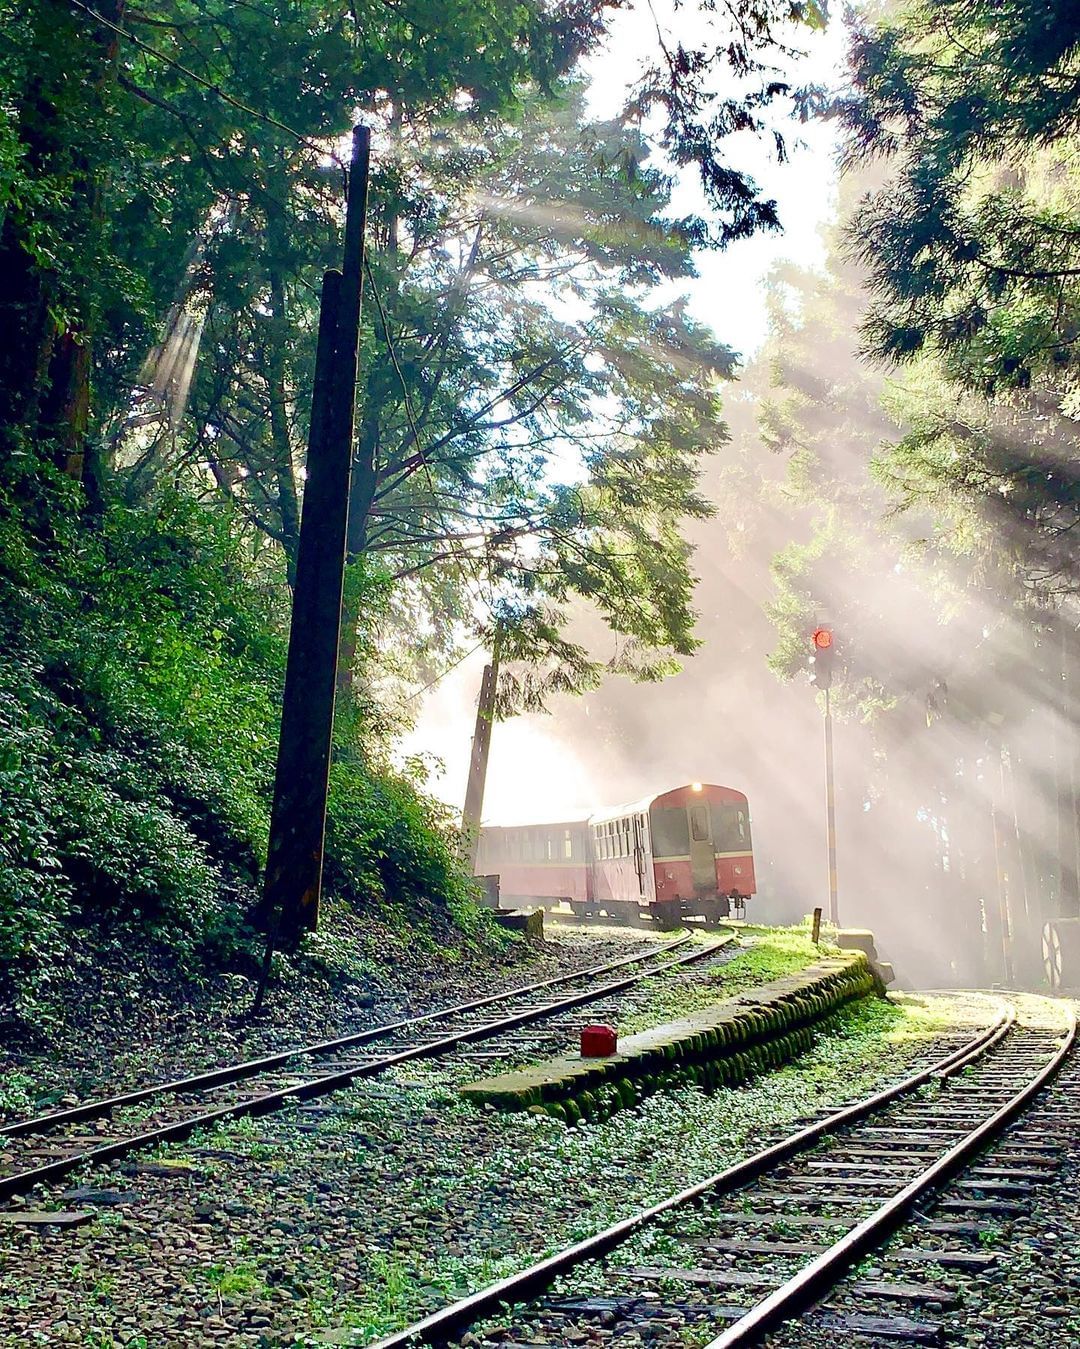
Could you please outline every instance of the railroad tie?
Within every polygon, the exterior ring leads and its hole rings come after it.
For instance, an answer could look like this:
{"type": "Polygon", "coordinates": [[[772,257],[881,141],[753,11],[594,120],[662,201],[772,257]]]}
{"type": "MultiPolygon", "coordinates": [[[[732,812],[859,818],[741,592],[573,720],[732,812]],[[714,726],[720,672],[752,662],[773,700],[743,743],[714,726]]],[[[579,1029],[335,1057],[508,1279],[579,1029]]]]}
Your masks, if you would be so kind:
{"type": "Polygon", "coordinates": [[[806,1326],[840,1330],[865,1336],[876,1342],[883,1340],[894,1340],[925,1345],[936,1346],[944,1344],[944,1327],[939,1323],[897,1316],[891,1317],[878,1317],[854,1313],[848,1314],[822,1312],[808,1315],[804,1319],[806,1326]]]}
{"type": "Polygon", "coordinates": [[[49,1227],[72,1228],[88,1223],[98,1215],[92,1210],[72,1210],[42,1211],[19,1209],[21,1210],[0,1211],[0,1225],[11,1226],[49,1227]]]}

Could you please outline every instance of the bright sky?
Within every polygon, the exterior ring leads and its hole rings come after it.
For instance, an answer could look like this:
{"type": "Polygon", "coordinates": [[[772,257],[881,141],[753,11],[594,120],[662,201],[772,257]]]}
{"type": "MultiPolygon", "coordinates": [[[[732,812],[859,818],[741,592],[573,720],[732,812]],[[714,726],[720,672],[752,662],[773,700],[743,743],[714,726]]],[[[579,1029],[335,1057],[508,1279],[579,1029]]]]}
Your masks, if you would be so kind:
{"type": "MultiPolygon", "coordinates": [[[[832,124],[801,126],[794,121],[784,128],[790,159],[778,166],[770,143],[746,135],[730,143],[730,161],[751,173],[765,192],[777,200],[785,232],[738,242],[725,253],[705,253],[698,258],[700,277],[687,288],[691,310],[699,320],[711,326],[720,340],[749,359],[763,342],[766,324],[764,285],[769,269],[782,260],[813,267],[825,258],[819,230],[831,217],[836,199],[835,134],[832,124]]],[[[592,787],[588,748],[579,754],[558,735],[558,717],[521,717],[497,725],[493,733],[487,783],[485,817],[491,819],[496,805],[499,819],[523,821],[573,806],[589,809],[602,805],[592,787]]],[[[427,698],[415,729],[403,747],[405,753],[435,755],[446,769],[430,783],[432,791],[458,808],[463,799],[478,692],[485,656],[477,652],[440,683],[427,698]]],[[[591,112],[599,117],[615,114],[643,61],[656,51],[656,32],[648,0],[616,18],[606,51],[590,62],[591,112]]],[[[825,34],[800,33],[799,45],[808,52],[794,77],[798,83],[837,84],[844,51],[843,27],[837,19],[825,34]]],[[[673,209],[682,213],[704,210],[695,175],[688,174],[679,188],[673,209]]],[[[679,34],[689,46],[706,29],[685,4],[677,16],[679,34]]],[[[673,8],[671,0],[653,0],[659,22],[670,31],[673,8]]]]}
{"type": "MultiPolygon", "coordinates": [[[[728,142],[728,158],[735,168],[750,172],[765,194],[778,202],[784,232],[740,241],[723,253],[709,252],[698,256],[700,279],[689,287],[690,307],[697,318],[713,327],[718,338],[746,357],[752,356],[765,337],[765,310],[761,287],[771,267],[782,259],[813,266],[825,259],[819,231],[832,214],[836,195],[835,128],[832,122],[803,125],[793,118],[781,127],[790,157],[786,164],[777,164],[770,139],[744,134],[728,142]]],[[[708,40],[709,26],[690,4],[683,4],[676,15],[672,0],[639,0],[632,10],[622,12],[615,20],[606,50],[593,58],[587,68],[591,82],[590,112],[599,117],[617,114],[642,64],[655,58],[657,46],[656,22],[660,24],[670,47],[673,33],[688,46],[708,40]]],[[[791,83],[801,85],[820,83],[833,88],[840,80],[845,44],[843,24],[836,18],[823,34],[799,29],[791,43],[807,54],[791,74],[791,83]]],[[[673,205],[677,212],[706,212],[694,172],[686,173],[673,205]]]]}

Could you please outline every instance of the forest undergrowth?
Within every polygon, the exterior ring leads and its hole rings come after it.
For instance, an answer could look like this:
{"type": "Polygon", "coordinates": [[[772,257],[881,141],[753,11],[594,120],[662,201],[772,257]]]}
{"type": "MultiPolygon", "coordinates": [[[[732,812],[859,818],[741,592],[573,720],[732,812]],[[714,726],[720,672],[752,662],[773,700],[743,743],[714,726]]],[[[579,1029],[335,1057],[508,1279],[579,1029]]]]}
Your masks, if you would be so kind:
{"type": "MultiPolygon", "coordinates": [[[[113,502],[97,513],[86,511],[80,488],[30,452],[8,462],[0,489],[0,1019],[6,1036],[47,1036],[50,1024],[79,1006],[78,987],[99,988],[103,971],[153,970],[158,980],[197,983],[221,970],[253,977],[263,939],[249,924],[264,863],[286,647],[288,589],[255,556],[226,512],[206,510],[181,491],[161,489],[151,509],[113,502]]],[[[420,922],[434,939],[456,944],[481,937],[481,922],[454,854],[446,812],[392,768],[376,733],[364,738],[361,693],[341,709],[331,784],[326,881],[331,914],[420,922]]],[[[299,959],[349,978],[349,953],[336,947],[331,928],[299,959]]]]}

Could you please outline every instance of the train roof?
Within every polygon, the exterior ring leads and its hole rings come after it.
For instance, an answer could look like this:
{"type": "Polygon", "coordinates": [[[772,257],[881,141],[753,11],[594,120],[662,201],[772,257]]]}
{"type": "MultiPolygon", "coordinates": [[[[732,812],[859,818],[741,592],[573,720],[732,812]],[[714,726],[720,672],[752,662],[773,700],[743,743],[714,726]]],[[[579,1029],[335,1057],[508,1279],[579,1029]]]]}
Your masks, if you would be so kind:
{"type": "MultiPolygon", "coordinates": [[[[596,825],[637,813],[647,813],[658,798],[684,789],[693,784],[680,784],[661,792],[652,794],[637,801],[614,806],[602,807],[592,812],[581,810],[559,814],[547,814],[523,820],[512,821],[498,820],[483,820],[481,828],[527,828],[582,825],[596,825]]],[[[745,799],[744,794],[733,788],[711,783],[702,783],[703,787],[732,793],[741,799],[745,799]]]]}
{"type": "Polygon", "coordinates": [[[583,808],[561,813],[543,813],[524,819],[482,819],[481,828],[526,828],[564,825],[582,825],[588,823],[591,817],[589,811],[583,808]]]}

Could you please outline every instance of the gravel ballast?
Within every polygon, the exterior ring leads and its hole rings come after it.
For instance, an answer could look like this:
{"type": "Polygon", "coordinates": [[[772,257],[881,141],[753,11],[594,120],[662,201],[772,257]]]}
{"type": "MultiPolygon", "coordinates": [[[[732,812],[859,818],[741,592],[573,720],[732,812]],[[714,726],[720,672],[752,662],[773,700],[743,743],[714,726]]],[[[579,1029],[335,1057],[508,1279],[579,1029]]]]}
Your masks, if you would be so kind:
{"type": "Polygon", "coordinates": [[[239,976],[222,975],[205,983],[158,981],[145,971],[131,970],[115,984],[85,992],[85,1005],[77,1006],[66,1023],[47,1025],[37,1045],[0,1040],[0,1119],[23,1116],[48,1107],[211,1069],[221,1065],[353,1032],[407,1016],[549,978],[646,949],[662,940],[646,930],[555,928],[539,943],[502,935],[478,950],[438,947],[412,934],[369,922],[348,932],[350,977],[330,979],[316,962],[303,963],[271,987],[264,1018],[251,1020],[252,982],[239,976]]]}
{"type": "MultiPolygon", "coordinates": [[[[879,1002],[843,1013],[837,1031],[795,1065],[744,1087],[705,1094],[693,1088],[656,1096],[602,1124],[569,1129],[555,1120],[526,1114],[508,1117],[462,1104],[455,1090],[476,1068],[463,1059],[403,1069],[307,1107],[240,1123],[164,1151],[160,1159],[96,1170],[76,1182],[104,1193],[93,1200],[48,1196],[50,1204],[94,1209],[96,1220],[74,1230],[0,1229],[0,1346],[47,1344],[142,1347],[159,1346],[361,1344],[713,1172],[759,1146],[763,1133],[899,1075],[939,1028],[923,1008],[909,1000],[903,1012],[879,1002]]],[[[649,998],[638,990],[638,1013],[649,998]]]]}

